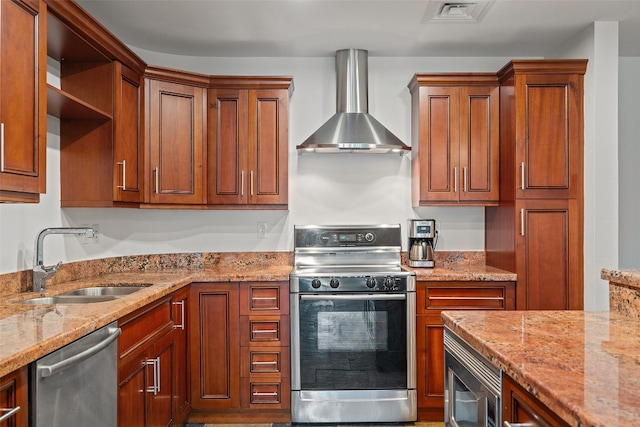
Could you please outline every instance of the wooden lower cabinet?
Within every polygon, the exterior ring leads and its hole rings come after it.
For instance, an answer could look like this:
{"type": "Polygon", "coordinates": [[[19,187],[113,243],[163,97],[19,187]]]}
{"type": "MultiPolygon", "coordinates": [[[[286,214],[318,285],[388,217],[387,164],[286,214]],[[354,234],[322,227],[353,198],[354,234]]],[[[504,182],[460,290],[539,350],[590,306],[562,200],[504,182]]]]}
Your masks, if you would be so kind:
{"type": "Polygon", "coordinates": [[[189,356],[189,347],[188,343],[189,325],[188,319],[189,307],[189,288],[185,288],[175,293],[172,303],[173,308],[175,353],[174,366],[174,394],[173,399],[176,424],[180,425],[187,417],[191,409],[190,372],[191,368],[189,356]]]}
{"type": "Polygon", "coordinates": [[[507,375],[503,375],[502,382],[502,414],[503,422],[511,423],[513,427],[524,425],[531,427],[567,427],[570,425],[561,419],[537,399],[523,388],[507,375]]]}
{"type": "Polygon", "coordinates": [[[176,423],[176,416],[174,399],[176,387],[176,362],[178,354],[174,331],[172,296],[167,296],[126,316],[118,322],[123,331],[118,342],[119,350],[118,379],[119,388],[118,397],[118,426],[168,426],[176,423]]]}
{"type": "Polygon", "coordinates": [[[290,420],[289,343],[288,286],[286,282],[251,282],[247,283],[195,283],[191,285],[189,317],[193,330],[190,340],[192,410],[189,422],[261,421],[266,422],[290,420]]]}
{"type": "Polygon", "coordinates": [[[417,317],[416,321],[418,418],[419,421],[442,421],[444,417],[444,346],[443,339],[444,327],[441,317],[441,310],[511,310],[515,309],[515,282],[433,282],[425,281],[418,283],[416,295],[417,303],[417,317]]]}
{"type": "Polygon", "coordinates": [[[1,410],[0,417],[4,416],[18,408],[20,408],[2,422],[0,422],[0,427],[27,427],[29,419],[28,396],[28,369],[26,366],[1,378],[0,379],[0,406],[1,410]]]}

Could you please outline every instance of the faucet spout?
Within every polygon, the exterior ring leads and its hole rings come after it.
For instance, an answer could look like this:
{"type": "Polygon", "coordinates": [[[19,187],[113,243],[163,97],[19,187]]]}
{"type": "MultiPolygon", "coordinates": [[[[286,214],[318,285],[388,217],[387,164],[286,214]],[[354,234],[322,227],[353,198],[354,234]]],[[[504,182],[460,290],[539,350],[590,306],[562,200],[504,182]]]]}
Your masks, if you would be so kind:
{"type": "Polygon", "coordinates": [[[47,236],[53,234],[65,234],[84,235],[89,238],[94,237],[95,233],[95,229],[88,227],[59,227],[57,228],[47,228],[40,231],[36,239],[34,253],[33,276],[33,284],[32,288],[33,292],[43,292],[45,285],[45,278],[55,273],[62,262],[59,262],[53,266],[48,267],[44,265],[43,247],[44,239],[47,236]]]}

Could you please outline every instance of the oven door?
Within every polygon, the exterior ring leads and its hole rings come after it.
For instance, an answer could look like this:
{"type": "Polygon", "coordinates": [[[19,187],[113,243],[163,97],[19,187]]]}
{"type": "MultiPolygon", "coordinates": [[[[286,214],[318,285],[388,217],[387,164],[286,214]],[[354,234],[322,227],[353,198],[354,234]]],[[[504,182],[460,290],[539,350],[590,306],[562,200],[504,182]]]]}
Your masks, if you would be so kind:
{"type": "Polygon", "coordinates": [[[415,362],[415,292],[370,294],[362,293],[319,294],[291,294],[292,398],[292,422],[389,422],[416,421],[415,362]]]}

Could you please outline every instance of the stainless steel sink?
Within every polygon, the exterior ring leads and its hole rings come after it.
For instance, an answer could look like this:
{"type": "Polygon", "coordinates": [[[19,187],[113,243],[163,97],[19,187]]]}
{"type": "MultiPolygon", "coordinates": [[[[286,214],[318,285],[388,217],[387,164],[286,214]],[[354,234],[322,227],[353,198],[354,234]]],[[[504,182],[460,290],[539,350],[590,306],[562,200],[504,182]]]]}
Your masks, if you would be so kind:
{"type": "Polygon", "coordinates": [[[143,284],[141,285],[129,285],[115,286],[91,287],[81,288],[66,292],[59,295],[46,297],[38,297],[21,301],[24,304],[76,304],[97,303],[101,302],[112,301],[116,299],[133,293],[151,285],[149,284],[143,284]]]}
{"type": "Polygon", "coordinates": [[[128,295],[144,288],[148,285],[132,285],[130,286],[115,286],[93,287],[81,288],[61,294],[60,296],[85,296],[89,297],[104,296],[113,296],[115,297],[128,295]]]}
{"type": "Polygon", "coordinates": [[[77,304],[96,303],[116,300],[117,297],[113,295],[99,295],[93,296],[71,295],[57,295],[59,296],[43,297],[39,297],[20,301],[24,304],[77,304]]]}

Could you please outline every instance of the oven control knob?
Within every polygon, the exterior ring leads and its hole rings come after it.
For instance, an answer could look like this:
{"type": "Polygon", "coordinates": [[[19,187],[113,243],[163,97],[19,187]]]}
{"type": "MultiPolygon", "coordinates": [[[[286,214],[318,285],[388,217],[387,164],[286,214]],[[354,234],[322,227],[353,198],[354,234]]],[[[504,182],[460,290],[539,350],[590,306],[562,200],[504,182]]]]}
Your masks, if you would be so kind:
{"type": "Polygon", "coordinates": [[[396,287],[395,281],[393,277],[387,277],[384,279],[383,286],[385,290],[397,290],[397,285],[396,287]]]}
{"type": "Polygon", "coordinates": [[[366,282],[366,286],[369,288],[375,288],[377,284],[376,278],[374,277],[367,277],[366,282]]]}
{"type": "Polygon", "coordinates": [[[331,288],[338,288],[339,284],[340,284],[338,279],[336,278],[332,278],[331,280],[330,278],[330,283],[329,283],[331,288]]]}
{"type": "Polygon", "coordinates": [[[367,232],[364,237],[367,242],[373,242],[375,238],[375,235],[373,233],[369,232],[367,232]]]}
{"type": "Polygon", "coordinates": [[[320,288],[321,284],[321,281],[317,278],[313,278],[311,282],[311,286],[315,289],[316,289],[320,288]]]}

